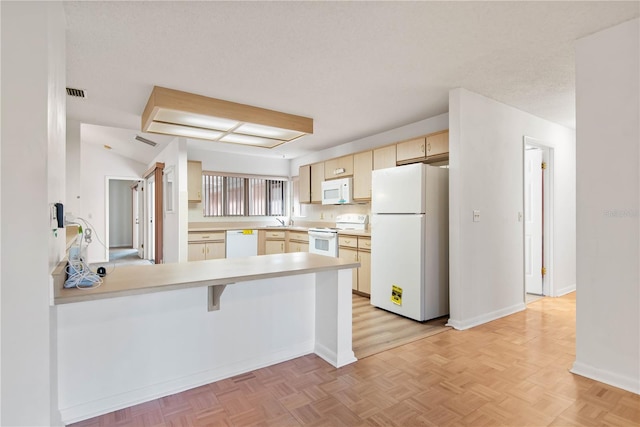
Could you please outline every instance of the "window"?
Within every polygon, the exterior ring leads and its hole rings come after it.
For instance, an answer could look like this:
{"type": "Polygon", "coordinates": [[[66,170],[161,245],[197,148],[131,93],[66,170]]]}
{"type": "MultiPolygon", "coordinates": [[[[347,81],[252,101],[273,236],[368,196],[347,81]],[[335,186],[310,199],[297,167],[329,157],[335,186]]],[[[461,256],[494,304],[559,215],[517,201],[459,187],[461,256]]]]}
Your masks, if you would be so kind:
{"type": "Polygon", "coordinates": [[[227,174],[203,172],[204,200],[204,216],[284,216],[286,211],[286,193],[287,181],[282,178],[270,178],[242,176],[227,174]]]}

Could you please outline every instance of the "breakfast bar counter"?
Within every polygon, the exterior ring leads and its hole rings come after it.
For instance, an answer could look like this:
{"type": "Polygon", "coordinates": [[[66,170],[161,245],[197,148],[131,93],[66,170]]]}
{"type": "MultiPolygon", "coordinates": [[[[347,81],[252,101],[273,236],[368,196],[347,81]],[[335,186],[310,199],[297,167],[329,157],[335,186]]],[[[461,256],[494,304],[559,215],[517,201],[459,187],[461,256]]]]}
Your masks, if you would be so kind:
{"type": "Polygon", "coordinates": [[[360,264],[309,253],[287,253],[252,257],[154,265],[120,266],[108,272],[101,287],[93,289],[63,289],[64,266],[55,271],[52,310],[55,327],[59,406],[63,421],[68,424],[224,379],[313,353],[337,368],[356,361],[352,348],[352,270],[360,264]]]}
{"type": "Polygon", "coordinates": [[[241,258],[208,260],[179,263],[119,266],[113,269],[109,268],[101,286],[89,289],[63,289],[64,277],[64,262],[60,265],[54,274],[54,301],[55,305],[134,295],[204,286],[216,286],[248,281],[333,270],[358,268],[359,263],[346,261],[336,258],[307,253],[287,253],[241,258]]]}

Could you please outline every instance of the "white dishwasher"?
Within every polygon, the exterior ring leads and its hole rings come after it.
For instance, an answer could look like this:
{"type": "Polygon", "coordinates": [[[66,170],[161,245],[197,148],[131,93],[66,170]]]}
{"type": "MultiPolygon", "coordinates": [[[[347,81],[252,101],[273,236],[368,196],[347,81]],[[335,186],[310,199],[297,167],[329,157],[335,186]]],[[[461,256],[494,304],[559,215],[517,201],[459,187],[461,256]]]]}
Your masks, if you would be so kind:
{"type": "Polygon", "coordinates": [[[257,248],[258,234],[257,230],[243,229],[245,230],[228,230],[226,233],[226,258],[234,258],[252,256],[257,256],[257,248]]]}

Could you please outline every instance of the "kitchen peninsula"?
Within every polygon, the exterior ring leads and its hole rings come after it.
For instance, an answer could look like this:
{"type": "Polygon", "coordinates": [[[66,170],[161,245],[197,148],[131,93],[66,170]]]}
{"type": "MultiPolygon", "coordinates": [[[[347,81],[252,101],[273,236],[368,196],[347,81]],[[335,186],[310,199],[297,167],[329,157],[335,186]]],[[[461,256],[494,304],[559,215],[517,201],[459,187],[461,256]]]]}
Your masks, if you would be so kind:
{"type": "Polygon", "coordinates": [[[287,253],[243,258],[210,260],[171,264],[121,266],[108,273],[100,287],[88,290],[62,289],[59,275],[55,281],[54,309],[57,316],[57,336],[60,410],[66,423],[72,422],[192,388],[314,352],[336,368],[356,361],[351,346],[351,269],[359,267],[358,263],[307,253],[287,253]]]}

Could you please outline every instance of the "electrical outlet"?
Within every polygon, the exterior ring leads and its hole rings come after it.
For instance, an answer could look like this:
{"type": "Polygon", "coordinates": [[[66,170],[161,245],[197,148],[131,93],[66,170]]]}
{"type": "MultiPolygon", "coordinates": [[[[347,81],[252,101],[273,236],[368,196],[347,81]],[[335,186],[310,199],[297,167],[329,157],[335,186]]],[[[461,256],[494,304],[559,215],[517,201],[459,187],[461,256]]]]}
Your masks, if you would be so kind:
{"type": "Polygon", "coordinates": [[[321,212],[320,214],[320,218],[321,220],[324,219],[324,212],[321,212]]]}
{"type": "Polygon", "coordinates": [[[480,222],[480,211],[478,210],[473,210],[473,222],[480,222]]]}

